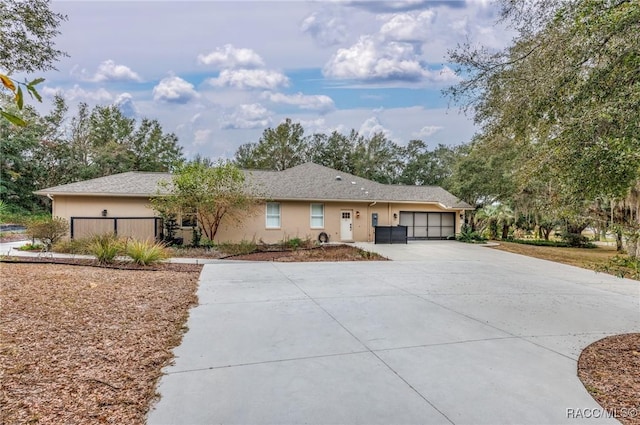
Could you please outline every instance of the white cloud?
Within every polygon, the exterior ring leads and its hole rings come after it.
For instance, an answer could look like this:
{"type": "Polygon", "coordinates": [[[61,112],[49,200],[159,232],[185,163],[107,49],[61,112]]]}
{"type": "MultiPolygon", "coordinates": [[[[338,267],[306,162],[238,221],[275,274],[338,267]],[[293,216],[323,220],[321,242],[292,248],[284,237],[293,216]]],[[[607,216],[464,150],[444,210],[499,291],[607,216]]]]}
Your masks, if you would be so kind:
{"type": "Polygon", "coordinates": [[[314,110],[322,113],[326,113],[334,109],[335,107],[333,100],[329,96],[323,95],[306,95],[299,93],[291,95],[287,95],[280,93],[264,92],[262,97],[274,103],[279,103],[298,106],[302,109],[309,110],[314,110]]]}
{"type": "Polygon", "coordinates": [[[195,90],[193,84],[192,84],[177,76],[172,76],[162,79],[153,89],[153,98],[155,101],[159,101],[182,104],[186,103],[193,99],[197,98],[199,95],[195,90]]]}
{"type": "Polygon", "coordinates": [[[208,129],[199,129],[194,131],[193,140],[194,138],[193,145],[196,146],[200,146],[204,145],[208,142],[210,137],[212,133],[212,130],[208,129]]]}
{"type": "Polygon", "coordinates": [[[388,40],[405,41],[412,42],[425,40],[429,35],[429,30],[431,25],[435,19],[435,11],[428,10],[417,14],[404,13],[395,15],[381,26],[380,33],[383,38],[388,40]]]}
{"type": "Polygon", "coordinates": [[[424,126],[418,131],[413,133],[414,138],[415,137],[429,137],[437,133],[443,129],[443,127],[439,126],[424,126]]]}
{"type": "Polygon", "coordinates": [[[218,87],[233,87],[241,89],[264,89],[273,90],[279,87],[288,86],[289,80],[285,75],[276,71],[257,69],[250,69],[226,70],[221,71],[218,77],[207,80],[211,85],[218,87]]]}
{"type": "Polygon", "coordinates": [[[104,61],[99,65],[97,70],[94,75],[87,77],[87,72],[84,68],[80,73],[81,77],[87,81],[96,82],[134,81],[137,82],[143,81],[139,74],[135,72],[125,65],[117,64],[111,59],[104,61]]]}
{"type": "Polygon", "coordinates": [[[44,87],[42,90],[42,95],[52,97],[57,94],[61,94],[68,102],[83,101],[90,103],[98,103],[111,102],[114,97],[110,92],[103,88],[95,90],[85,90],[76,84],[72,88],[66,89],[58,87],[44,87]]]}
{"type": "Polygon", "coordinates": [[[376,134],[381,133],[387,137],[391,137],[391,131],[385,127],[383,125],[377,117],[370,117],[363,122],[358,131],[359,134],[367,138],[371,137],[376,134]]]}
{"type": "Polygon", "coordinates": [[[340,44],[347,38],[347,29],[344,20],[339,16],[325,9],[313,13],[303,20],[300,26],[301,31],[308,34],[320,45],[325,47],[340,44]]]}
{"type": "Polygon", "coordinates": [[[246,104],[240,105],[230,114],[223,116],[221,122],[221,128],[226,129],[248,129],[267,128],[271,123],[271,112],[258,103],[246,104]]]}
{"type": "Polygon", "coordinates": [[[250,49],[244,48],[236,48],[230,44],[226,44],[225,46],[216,48],[215,50],[205,55],[203,54],[198,55],[198,62],[202,64],[209,65],[216,69],[259,68],[265,65],[262,59],[257,53],[250,49]]]}
{"type": "Polygon", "coordinates": [[[394,80],[419,81],[424,75],[424,71],[415,53],[412,45],[408,43],[397,42],[381,43],[372,36],[361,36],[357,43],[349,48],[339,49],[325,66],[323,70],[324,75],[331,78],[340,79],[373,80],[394,80]]]}
{"type": "Polygon", "coordinates": [[[138,110],[133,100],[133,96],[129,93],[126,92],[119,95],[115,100],[113,104],[118,107],[125,116],[131,118],[137,117],[138,113],[138,110]]]}

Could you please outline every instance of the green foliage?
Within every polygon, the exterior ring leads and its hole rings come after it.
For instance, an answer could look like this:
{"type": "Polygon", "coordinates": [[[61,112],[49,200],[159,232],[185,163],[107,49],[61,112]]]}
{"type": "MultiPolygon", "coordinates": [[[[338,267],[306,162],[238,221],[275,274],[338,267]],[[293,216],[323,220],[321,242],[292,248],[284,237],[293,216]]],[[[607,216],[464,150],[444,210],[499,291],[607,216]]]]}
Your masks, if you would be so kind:
{"type": "Polygon", "coordinates": [[[28,243],[24,245],[17,248],[18,250],[23,251],[42,251],[45,247],[45,245],[37,243],[31,244],[33,243],[28,243]]]}
{"type": "Polygon", "coordinates": [[[223,243],[217,245],[217,249],[221,252],[227,255],[240,255],[249,254],[257,251],[257,244],[253,241],[243,240],[238,243],[231,243],[227,242],[223,243]]]}
{"type": "Polygon", "coordinates": [[[573,245],[568,241],[558,241],[539,239],[506,239],[510,242],[521,244],[537,246],[562,247],[568,247],[591,248],[596,248],[596,245],[587,241],[584,241],[577,245],[573,245]]]}
{"type": "Polygon", "coordinates": [[[457,234],[456,240],[467,243],[483,243],[487,240],[481,234],[475,231],[467,224],[464,223],[458,236],[457,234]]]}
{"type": "Polygon", "coordinates": [[[127,256],[128,256],[133,260],[135,264],[144,265],[144,266],[156,263],[165,259],[168,258],[169,255],[164,245],[160,243],[155,243],[147,241],[141,241],[133,240],[127,242],[125,251],[127,256]]]}
{"type": "Polygon", "coordinates": [[[627,256],[618,255],[611,258],[607,264],[597,267],[596,270],[599,271],[609,273],[621,278],[627,278],[640,280],[640,258],[634,258],[627,256]]]}
{"type": "Polygon", "coordinates": [[[90,254],[95,256],[100,264],[112,264],[117,256],[123,254],[125,250],[125,244],[113,234],[95,235],[89,242],[87,246],[87,249],[90,254]]]}
{"type": "Polygon", "coordinates": [[[171,183],[163,182],[158,189],[158,196],[151,199],[152,207],[162,215],[177,214],[187,212],[195,213],[199,228],[207,239],[213,241],[223,219],[230,224],[236,224],[253,212],[252,208],[256,203],[256,194],[248,192],[245,186],[245,174],[234,165],[228,162],[218,162],[214,168],[200,162],[190,162],[179,167],[173,176],[171,183]]]}
{"type": "Polygon", "coordinates": [[[58,241],[68,234],[69,228],[67,220],[59,217],[53,218],[31,220],[27,224],[27,228],[26,233],[33,239],[37,239],[43,242],[47,251],[58,241]]]}
{"type": "Polygon", "coordinates": [[[292,122],[288,117],[284,122],[279,125],[274,129],[270,128],[265,129],[260,140],[256,143],[246,144],[241,146],[236,153],[235,158],[236,164],[240,167],[248,169],[269,169],[281,171],[306,162],[307,141],[304,136],[304,130],[301,124],[292,122]]]}
{"type": "MultiPolygon", "coordinates": [[[[533,177],[553,186],[556,197],[551,204],[582,208],[581,201],[601,196],[624,197],[640,176],[640,116],[636,113],[640,107],[640,80],[637,73],[640,68],[640,40],[637,36],[640,19],[640,3],[636,1],[622,1],[580,0],[573,2],[542,0],[519,2],[503,0],[503,19],[519,31],[512,44],[498,53],[466,45],[452,53],[451,60],[459,65],[458,70],[463,77],[462,82],[448,91],[454,99],[474,110],[477,122],[482,126],[481,137],[486,146],[501,140],[514,148],[507,151],[518,153],[510,170],[523,189],[533,177]]],[[[495,148],[492,158],[501,153],[495,148]]]]}

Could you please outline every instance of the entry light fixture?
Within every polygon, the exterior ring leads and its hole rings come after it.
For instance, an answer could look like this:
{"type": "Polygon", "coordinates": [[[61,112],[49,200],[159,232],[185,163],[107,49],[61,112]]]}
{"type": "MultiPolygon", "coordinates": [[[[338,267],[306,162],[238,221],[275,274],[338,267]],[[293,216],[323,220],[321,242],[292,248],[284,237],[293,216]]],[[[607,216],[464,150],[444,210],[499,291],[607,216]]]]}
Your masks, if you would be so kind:
{"type": "Polygon", "coordinates": [[[360,218],[360,211],[356,211],[356,218],[360,218]]]}
{"type": "Polygon", "coordinates": [[[394,213],[393,216],[394,219],[397,219],[398,217],[397,213],[394,213]]]}
{"type": "Polygon", "coordinates": [[[105,217],[106,217],[108,213],[107,209],[103,209],[102,212],[102,216],[105,217]]]}

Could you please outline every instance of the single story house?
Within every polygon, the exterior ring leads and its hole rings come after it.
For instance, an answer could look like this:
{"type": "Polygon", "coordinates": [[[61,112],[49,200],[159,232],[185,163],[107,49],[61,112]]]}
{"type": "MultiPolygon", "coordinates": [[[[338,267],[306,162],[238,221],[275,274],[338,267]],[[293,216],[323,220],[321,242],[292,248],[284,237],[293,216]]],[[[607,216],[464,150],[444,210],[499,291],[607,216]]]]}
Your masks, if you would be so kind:
{"type": "MultiPolygon", "coordinates": [[[[452,237],[459,232],[464,219],[464,211],[473,208],[442,188],[433,186],[386,185],[312,163],[306,163],[283,171],[245,170],[245,184],[258,188],[264,199],[255,212],[239,225],[222,222],[215,240],[221,242],[237,242],[243,240],[252,240],[272,243],[292,238],[327,238],[331,241],[374,241],[374,226],[407,226],[409,239],[444,239],[452,237]]],[[[69,220],[71,238],[84,237],[93,234],[114,231],[119,235],[141,239],[158,238],[162,231],[162,221],[150,205],[150,198],[157,195],[160,181],[171,181],[170,173],[126,172],[119,174],[43,189],[35,193],[52,199],[52,215],[69,220]]],[[[191,240],[192,224],[186,216],[181,223],[181,231],[186,241],[191,240]]]]}

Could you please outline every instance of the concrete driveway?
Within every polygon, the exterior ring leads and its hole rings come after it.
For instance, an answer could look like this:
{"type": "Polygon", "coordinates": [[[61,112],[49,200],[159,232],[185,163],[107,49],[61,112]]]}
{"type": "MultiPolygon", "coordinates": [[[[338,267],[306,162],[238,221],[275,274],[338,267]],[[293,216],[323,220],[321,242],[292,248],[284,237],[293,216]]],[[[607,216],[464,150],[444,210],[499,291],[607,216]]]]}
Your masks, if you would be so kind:
{"type": "Polygon", "coordinates": [[[416,242],[405,245],[369,245],[399,261],[346,263],[246,263],[205,265],[198,293],[200,304],[191,311],[185,340],[175,349],[176,363],[166,369],[158,388],[161,398],[148,417],[148,424],[441,424],[495,424],[618,423],[607,418],[576,377],[576,361],[583,347],[607,335],[640,331],[640,283],[572,267],[457,242],[416,242]]]}

